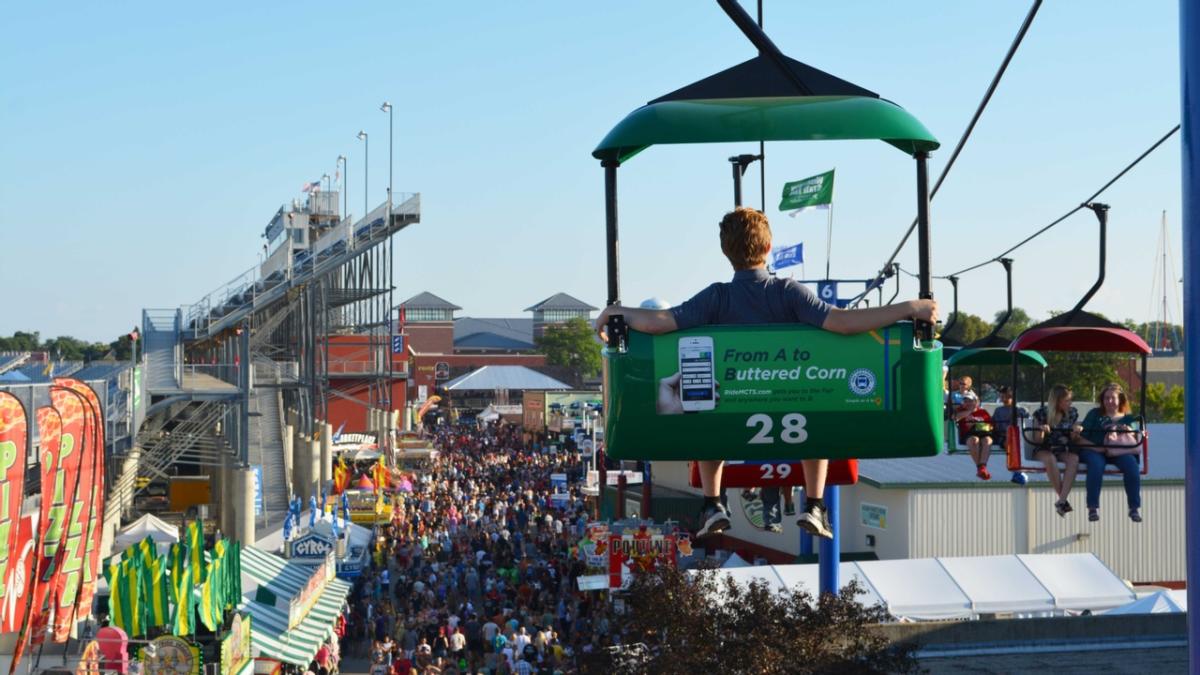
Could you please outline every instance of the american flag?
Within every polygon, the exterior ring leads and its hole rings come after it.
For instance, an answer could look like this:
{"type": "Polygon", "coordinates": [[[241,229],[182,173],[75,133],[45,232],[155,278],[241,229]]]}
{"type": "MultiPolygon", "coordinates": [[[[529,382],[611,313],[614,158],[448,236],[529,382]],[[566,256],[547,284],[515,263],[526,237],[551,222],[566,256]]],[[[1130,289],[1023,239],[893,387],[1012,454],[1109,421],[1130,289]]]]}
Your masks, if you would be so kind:
{"type": "Polygon", "coordinates": [[[318,180],[306,183],[304,185],[302,188],[302,192],[306,193],[319,192],[321,187],[319,178],[318,180]]]}

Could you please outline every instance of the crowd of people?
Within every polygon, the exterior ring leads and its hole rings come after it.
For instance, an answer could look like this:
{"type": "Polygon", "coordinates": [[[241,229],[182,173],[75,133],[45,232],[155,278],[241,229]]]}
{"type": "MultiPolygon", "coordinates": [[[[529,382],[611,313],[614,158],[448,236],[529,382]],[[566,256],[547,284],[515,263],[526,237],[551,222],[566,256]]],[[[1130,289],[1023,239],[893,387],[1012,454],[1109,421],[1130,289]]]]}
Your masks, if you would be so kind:
{"type": "Polygon", "coordinates": [[[599,592],[579,592],[576,581],[586,568],[572,551],[584,533],[590,515],[578,487],[583,463],[572,441],[551,445],[545,436],[525,433],[517,426],[492,424],[482,430],[473,426],[439,427],[433,440],[441,452],[426,467],[405,476],[412,481],[412,492],[394,498],[391,524],[382,527],[372,566],[356,581],[349,604],[345,651],[371,659],[373,675],[576,673],[583,658],[610,644],[608,607],[599,592]],[[570,478],[565,499],[552,500],[551,473],[566,473],[570,478]]]}

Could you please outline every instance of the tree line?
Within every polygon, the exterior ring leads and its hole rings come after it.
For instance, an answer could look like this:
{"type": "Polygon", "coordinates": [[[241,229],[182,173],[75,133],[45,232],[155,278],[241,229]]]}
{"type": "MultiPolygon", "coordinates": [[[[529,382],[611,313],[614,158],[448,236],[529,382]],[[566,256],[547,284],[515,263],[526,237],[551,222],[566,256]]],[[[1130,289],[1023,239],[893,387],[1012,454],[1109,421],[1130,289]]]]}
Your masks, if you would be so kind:
{"type": "Polygon", "coordinates": [[[52,360],[79,361],[117,360],[118,361],[129,360],[132,355],[132,339],[128,333],[108,343],[100,342],[89,342],[70,336],[60,336],[43,340],[39,332],[16,331],[10,337],[0,337],[0,352],[47,352],[52,360]]]}
{"type": "MultiPolygon", "coordinates": [[[[1047,365],[1045,376],[1046,388],[1061,383],[1072,387],[1077,400],[1093,400],[1104,385],[1110,382],[1122,383],[1129,392],[1132,404],[1138,405],[1140,392],[1133,376],[1140,373],[1140,356],[1122,354],[1043,352],[1047,365]]],[[[1153,383],[1146,388],[1146,411],[1140,411],[1151,422],[1183,422],[1184,390],[1181,385],[1168,390],[1164,383],[1153,383]]],[[[957,322],[952,312],[945,323],[951,328],[943,333],[942,339],[967,345],[987,336],[1004,315],[1004,310],[996,312],[992,323],[968,312],[960,312],[957,322]]],[[[1017,384],[1019,399],[1027,401],[1043,397],[1040,368],[1025,366],[1019,371],[1017,384]]],[[[980,386],[984,383],[1012,384],[1011,366],[993,366],[978,368],[967,368],[960,374],[973,376],[980,386]]],[[[1152,322],[1137,323],[1127,319],[1115,322],[1150,341],[1158,329],[1162,333],[1182,337],[1182,326],[1152,322]]],[[[1035,323],[1025,310],[1014,306],[1012,314],[997,335],[1011,341],[1035,323]]],[[[1182,353],[1182,340],[1173,346],[1182,353]]],[[[1051,318],[1063,312],[1051,310],[1051,318]]]]}

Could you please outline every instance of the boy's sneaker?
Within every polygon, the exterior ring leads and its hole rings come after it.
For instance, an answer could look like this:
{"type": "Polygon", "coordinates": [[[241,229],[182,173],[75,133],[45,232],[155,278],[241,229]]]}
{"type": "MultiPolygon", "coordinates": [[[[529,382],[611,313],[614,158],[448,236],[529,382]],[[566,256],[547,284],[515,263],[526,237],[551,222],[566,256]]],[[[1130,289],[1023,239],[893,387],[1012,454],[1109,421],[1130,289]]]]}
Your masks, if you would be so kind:
{"type": "Polygon", "coordinates": [[[1088,508],[1088,522],[1094,522],[1099,521],[1100,517],[1097,508],[1088,508]]]}
{"type": "Polygon", "coordinates": [[[1073,512],[1073,509],[1067,500],[1059,500],[1055,505],[1055,509],[1057,513],[1060,517],[1065,517],[1067,513],[1073,512]]]}
{"type": "Polygon", "coordinates": [[[1129,510],[1129,516],[1131,520],[1136,523],[1142,523],[1142,518],[1140,514],[1139,509],[1134,508],[1129,510]]]}
{"type": "Polygon", "coordinates": [[[781,524],[777,523],[773,523],[766,526],[766,530],[773,533],[777,534],[782,533],[783,529],[781,524]]]}
{"type": "Polygon", "coordinates": [[[989,480],[992,478],[990,473],[985,465],[980,465],[977,470],[977,477],[983,480],[989,480]]]}
{"type": "Polygon", "coordinates": [[[749,502],[759,499],[759,491],[756,489],[749,488],[745,489],[741,492],[741,496],[744,501],[749,502]]]}
{"type": "Polygon", "coordinates": [[[805,511],[799,518],[797,522],[800,528],[811,535],[829,539],[833,537],[831,526],[825,509],[822,506],[815,504],[805,506],[805,511]]]}
{"type": "Polygon", "coordinates": [[[699,518],[700,528],[695,535],[697,539],[717,534],[730,528],[731,524],[727,511],[719,504],[715,506],[707,506],[702,511],[699,518]]]}
{"type": "Polygon", "coordinates": [[[783,509],[785,516],[794,516],[796,513],[795,503],[793,502],[791,503],[785,503],[783,509]]]}

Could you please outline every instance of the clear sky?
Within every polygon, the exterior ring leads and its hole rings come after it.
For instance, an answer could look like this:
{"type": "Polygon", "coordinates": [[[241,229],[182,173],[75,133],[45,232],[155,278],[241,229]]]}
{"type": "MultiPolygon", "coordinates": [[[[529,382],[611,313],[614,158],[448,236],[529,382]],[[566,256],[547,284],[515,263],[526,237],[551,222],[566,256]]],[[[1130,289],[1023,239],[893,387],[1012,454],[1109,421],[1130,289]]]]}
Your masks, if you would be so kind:
{"type": "MultiPolygon", "coordinates": [[[[350,157],[349,194],[352,211],[361,213],[364,160],[359,128],[371,134],[369,201],[382,201],[387,181],[387,116],[377,109],[384,99],[396,105],[395,190],[423,193],[422,222],[397,235],[397,301],[427,289],[464,307],[464,316],[524,316],[522,309],[559,290],[601,306],[605,298],[602,170],[589,153],[610,127],[645,101],[749,58],[755,51],[712,1],[601,2],[111,3],[16,3],[6,9],[0,147],[0,281],[6,289],[0,335],[23,329],[108,341],[140,321],[140,308],[189,304],[255,264],[267,220],[308,181],[333,172],[339,153],[350,157]]],[[[1177,3],[1168,1],[1058,0],[1045,3],[984,118],[932,208],[936,274],[988,258],[1077,204],[1179,120],[1177,3]]],[[[766,0],[766,30],[786,54],[878,92],[913,112],[944,144],[930,165],[936,177],[1028,9],[1029,2],[801,2],[766,0]]],[[[678,303],[706,284],[731,275],[716,238],[716,221],[733,202],[726,156],[756,150],[756,144],[654,147],[621,168],[623,297],[633,303],[654,295],[678,303]]],[[[832,275],[866,277],[880,267],[915,213],[912,161],[883,143],[767,144],[767,195],[778,244],[804,241],[810,278],[824,271],[825,219],[820,212],[789,219],[776,210],[781,183],[837,167],[832,275]]],[[[1178,259],[1179,143],[1175,137],[1102,198],[1112,205],[1108,282],[1090,307],[1116,318],[1149,319],[1151,279],[1160,212],[1167,210],[1178,259]]],[[[1016,302],[1039,320],[1051,309],[1070,307],[1095,278],[1095,219],[1085,211],[1016,255],[1016,302]]],[[[989,317],[1004,305],[1002,268],[995,264],[962,279],[962,309],[989,317]]],[[[744,184],[750,205],[759,205],[756,168],[744,184]]],[[[915,270],[915,240],[900,261],[915,270]]],[[[938,282],[939,297],[949,300],[949,284],[938,282]]],[[[908,278],[901,294],[916,294],[908,278]]]]}

